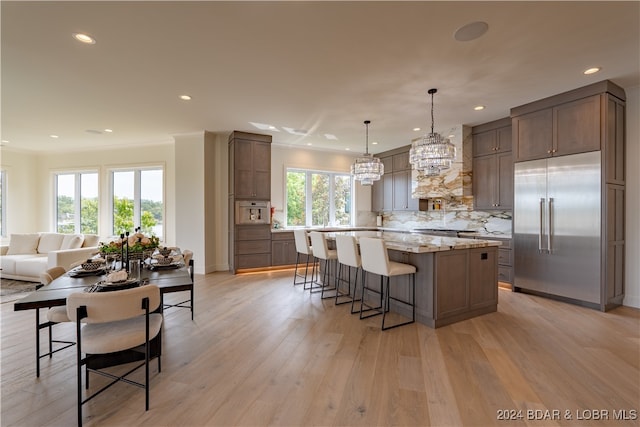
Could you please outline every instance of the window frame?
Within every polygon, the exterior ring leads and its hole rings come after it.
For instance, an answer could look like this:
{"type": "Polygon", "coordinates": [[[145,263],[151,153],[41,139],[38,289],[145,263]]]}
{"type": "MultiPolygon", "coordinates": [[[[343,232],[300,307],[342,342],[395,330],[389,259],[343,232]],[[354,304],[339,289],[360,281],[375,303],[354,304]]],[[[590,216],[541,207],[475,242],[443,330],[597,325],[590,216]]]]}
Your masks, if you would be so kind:
{"type": "Polygon", "coordinates": [[[312,169],[297,167],[287,167],[286,165],[284,175],[284,226],[293,226],[288,224],[288,193],[287,188],[289,172],[305,173],[305,223],[304,227],[311,227],[328,226],[336,223],[335,198],[335,178],[338,176],[349,177],[349,188],[350,192],[349,209],[349,223],[341,226],[353,226],[355,220],[354,215],[354,207],[355,199],[354,194],[355,188],[353,176],[348,172],[344,171],[331,171],[316,169],[312,169]],[[329,224],[312,224],[313,220],[312,177],[315,174],[329,175],[329,224]]]}
{"type": "Polygon", "coordinates": [[[110,168],[108,170],[109,189],[108,198],[108,210],[109,232],[112,237],[118,235],[114,229],[114,173],[123,172],[134,172],[134,189],[133,193],[134,209],[133,213],[134,221],[134,226],[139,226],[141,223],[142,207],[142,198],[141,173],[144,171],[162,171],[162,235],[157,237],[164,241],[166,234],[166,167],[162,164],[150,164],[148,165],[134,165],[110,168]]]}
{"type": "Polygon", "coordinates": [[[74,175],[74,234],[82,234],[82,222],[81,213],[82,209],[81,184],[82,183],[81,176],[84,174],[93,174],[97,175],[97,198],[98,208],[96,220],[97,229],[96,232],[99,236],[100,228],[100,169],[82,169],[80,170],[75,169],[71,170],[60,170],[52,172],[53,198],[52,202],[53,206],[52,225],[52,230],[58,233],[58,175],[74,175]]]}

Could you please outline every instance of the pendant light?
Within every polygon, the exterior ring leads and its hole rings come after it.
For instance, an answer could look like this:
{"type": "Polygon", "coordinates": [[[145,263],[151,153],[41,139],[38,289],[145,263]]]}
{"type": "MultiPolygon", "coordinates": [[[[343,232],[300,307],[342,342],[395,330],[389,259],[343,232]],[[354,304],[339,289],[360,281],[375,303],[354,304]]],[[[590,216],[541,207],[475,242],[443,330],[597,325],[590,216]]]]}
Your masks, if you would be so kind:
{"type": "Polygon", "coordinates": [[[434,132],[434,108],[433,97],[438,89],[431,89],[427,92],[431,95],[431,132],[420,139],[413,142],[410,151],[410,162],[415,170],[423,171],[428,176],[434,176],[439,175],[442,170],[449,169],[456,155],[456,151],[455,147],[449,140],[434,132]]]}
{"type": "Polygon", "coordinates": [[[368,152],[368,129],[370,121],[365,119],[364,123],[366,127],[366,147],[364,155],[356,159],[355,163],[351,165],[351,173],[354,177],[355,180],[360,181],[362,185],[368,186],[373,184],[374,181],[378,181],[384,173],[384,167],[379,158],[376,158],[368,152]]]}

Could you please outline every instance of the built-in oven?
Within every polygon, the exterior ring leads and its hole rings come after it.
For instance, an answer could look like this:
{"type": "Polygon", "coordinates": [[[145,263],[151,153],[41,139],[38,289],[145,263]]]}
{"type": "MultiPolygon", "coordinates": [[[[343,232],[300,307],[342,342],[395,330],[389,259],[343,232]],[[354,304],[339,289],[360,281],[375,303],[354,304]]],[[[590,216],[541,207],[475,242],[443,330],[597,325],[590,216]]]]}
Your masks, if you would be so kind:
{"type": "Polygon", "coordinates": [[[252,224],[270,224],[270,202],[266,201],[236,201],[235,212],[235,224],[239,225],[252,224]]]}

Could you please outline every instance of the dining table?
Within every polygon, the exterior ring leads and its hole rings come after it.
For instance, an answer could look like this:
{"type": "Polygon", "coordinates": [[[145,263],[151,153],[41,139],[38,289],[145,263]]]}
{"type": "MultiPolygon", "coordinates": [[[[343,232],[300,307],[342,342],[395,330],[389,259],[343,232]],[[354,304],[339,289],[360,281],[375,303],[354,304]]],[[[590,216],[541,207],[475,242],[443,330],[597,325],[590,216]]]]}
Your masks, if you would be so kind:
{"type": "MultiPolygon", "coordinates": [[[[35,314],[36,348],[40,349],[40,330],[49,326],[51,322],[40,322],[40,309],[66,305],[66,300],[69,295],[80,292],[96,292],[116,290],[116,287],[108,287],[106,281],[109,273],[107,268],[100,268],[93,271],[84,269],[79,266],[70,270],[47,285],[41,287],[22,298],[14,302],[14,311],[21,311],[34,310],[35,314]]],[[[185,291],[191,291],[191,310],[193,319],[194,301],[194,284],[192,272],[193,266],[185,264],[181,261],[171,263],[167,265],[159,265],[152,259],[148,259],[141,263],[140,278],[131,286],[143,286],[149,284],[159,286],[161,299],[159,308],[161,312],[165,306],[164,301],[164,295],[169,293],[185,291]]],[[[39,376],[39,352],[36,352],[36,358],[37,376],[39,376]]],[[[101,362],[103,367],[115,363],[113,359],[101,362]]],[[[123,359],[119,356],[116,363],[121,363],[123,359]]]]}

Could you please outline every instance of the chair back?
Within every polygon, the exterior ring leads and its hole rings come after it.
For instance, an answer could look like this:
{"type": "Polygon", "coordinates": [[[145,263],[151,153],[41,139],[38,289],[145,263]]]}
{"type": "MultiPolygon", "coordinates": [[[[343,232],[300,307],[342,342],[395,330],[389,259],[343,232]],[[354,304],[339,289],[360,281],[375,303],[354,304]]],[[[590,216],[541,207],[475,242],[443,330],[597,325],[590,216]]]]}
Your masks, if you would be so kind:
{"type": "Polygon", "coordinates": [[[44,272],[40,274],[40,281],[43,285],[47,285],[57,278],[61,276],[66,272],[65,268],[60,266],[56,266],[48,269],[44,271],[44,272]]]}
{"type": "Polygon", "coordinates": [[[361,266],[361,258],[358,249],[357,245],[356,240],[353,236],[345,235],[336,235],[336,246],[338,258],[338,261],[342,264],[357,268],[361,266]]]}
{"type": "Polygon", "coordinates": [[[160,304],[160,291],[158,287],[154,285],[143,285],[135,288],[117,291],[107,292],[80,292],[69,295],[67,299],[67,315],[71,321],[77,321],[77,314],[76,309],[81,306],[86,306],[87,316],[81,320],[86,323],[102,323],[128,319],[145,314],[145,310],[142,306],[142,301],[145,297],[149,299],[149,312],[156,310],[160,304]]]}
{"type": "Polygon", "coordinates": [[[309,243],[306,230],[302,229],[295,229],[294,232],[294,237],[295,241],[296,251],[302,254],[311,255],[313,254],[311,249],[309,243]]]}
{"type": "Polygon", "coordinates": [[[323,259],[330,259],[329,252],[327,242],[324,233],[315,231],[309,233],[311,241],[311,245],[313,249],[313,255],[318,258],[323,259]]]}
{"type": "Polygon", "coordinates": [[[384,276],[389,276],[389,262],[387,249],[383,240],[378,238],[367,238],[363,237],[359,239],[362,267],[365,271],[384,276]]]}
{"type": "Polygon", "coordinates": [[[182,251],[183,258],[185,266],[189,266],[190,260],[191,260],[193,256],[193,252],[190,250],[186,249],[182,251]]]}

